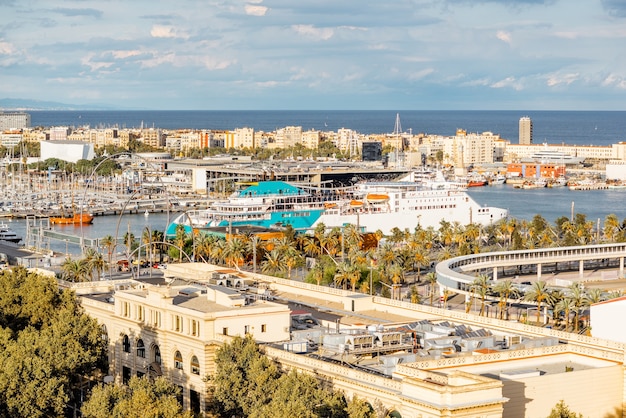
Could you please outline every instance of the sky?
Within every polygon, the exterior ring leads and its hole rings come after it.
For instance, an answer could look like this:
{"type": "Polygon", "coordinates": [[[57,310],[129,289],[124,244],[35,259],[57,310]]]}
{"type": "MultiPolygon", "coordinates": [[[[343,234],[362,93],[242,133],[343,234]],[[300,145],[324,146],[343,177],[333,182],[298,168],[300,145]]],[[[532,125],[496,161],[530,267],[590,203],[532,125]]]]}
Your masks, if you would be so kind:
{"type": "Polygon", "coordinates": [[[124,109],[185,110],[331,110],[523,110],[626,110],[626,0],[207,0],[0,0],[0,97],[48,101],[80,105],[103,105],[124,109]]]}

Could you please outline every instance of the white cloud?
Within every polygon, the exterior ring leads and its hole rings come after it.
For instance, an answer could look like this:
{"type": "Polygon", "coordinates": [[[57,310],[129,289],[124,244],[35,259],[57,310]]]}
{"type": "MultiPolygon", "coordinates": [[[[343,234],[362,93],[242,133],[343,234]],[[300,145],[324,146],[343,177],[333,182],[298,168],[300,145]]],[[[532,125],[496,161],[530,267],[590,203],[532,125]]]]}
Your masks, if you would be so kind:
{"type": "Polygon", "coordinates": [[[495,88],[504,88],[509,87],[514,89],[515,90],[519,91],[523,89],[523,88],[520,82],[514,77],[511,76],[504,79],[491,84],[490,87],[495,88]]]}
{"type": "Polygon", "coordinates": [[[212,57],[203,57],[199,59],[199,63],[205,68],[209,70],[221,70],[226,68],[232,65],[235,61],[226,60],[222,60],[216,59],[212,57]]]}
{"type": "Polygon", "coordinates": [[[89,67],[92,72],[102,70],[110,67],[114,64],[110,62],[101,62],[95,61],[97,62],[91,61],[95,54],[91,53],[93,54],[89,54],[81,59],[81,64],[89,67]]]}
{"type": "Polygon", "coordinates": [[[550,87],[561,85],[561,84],[568,85],[576,81],[580,78],[580,74],[576,73],[571,74],[557,75],[552,75],[548,77],[547,84],[550,87]]]}
{"type": "Polygon", "coordinates": [[[609,87],[615,87],[621,89],[626,89],[626,79],[618,75],[611,73],[602,81],[602,86],[609,87]]]}
{"type": "Polygon", "coordinates": [[[508,32],[500,30],[501,31],[497,31],[496,35],[497,39],[498,39],[508,44],[511,44],[511,34],[508,32]]]}
{"type": "Polygon", "coordinates": [[[151,59],[140,60],[141,66],[145,68],[152,68],[157,67],[165,63],[172,64],[177,62],[177,58],[176,58],[175,54],[170,52],[170,53],[153,54],[151,59]]]}
{"type": "Polygon", "coordinates": [[[434,68],[428,68],[417,72],[409,74],[409,79],[412,80],[419,80],[425,77],[434,72],[434,68]]]}
{"type": "Polygon", "coordinates": [[[120,51],[113,51],[111,52],[114,58],[119,59],[123,59],[135,56],[137,56],[141,54],[141,52],[137,50],[122,50],[120,51]]]}
{"type": "Polygon", "coordinates": [[[154,25],[151,30],[150,33],[151,36],[157,38],[177,38],[188,39],[189,35],[171,26],[158,25],[154,25]]]}
{"type": "Polygon", "coordinates": [[[15,49],[11,43],[0,41],[0,54],[5,55],[11,55],[14,53],[15,49]]]}
{"type": "Polygon", "coordinates": [[[255,5],[247,4],[245,6],[245,11],[247,15],[258,16],[264,16],[267,12],[269,10],[268,7],[255,5]]]}
{"type": "Polygon", "coordinates": [[[334,30],[331,28],[317,28],[312,25],[293,25],[292,28],[294,30],[299,34],[318,40],[329,40],[334,34],[334,30]]]}

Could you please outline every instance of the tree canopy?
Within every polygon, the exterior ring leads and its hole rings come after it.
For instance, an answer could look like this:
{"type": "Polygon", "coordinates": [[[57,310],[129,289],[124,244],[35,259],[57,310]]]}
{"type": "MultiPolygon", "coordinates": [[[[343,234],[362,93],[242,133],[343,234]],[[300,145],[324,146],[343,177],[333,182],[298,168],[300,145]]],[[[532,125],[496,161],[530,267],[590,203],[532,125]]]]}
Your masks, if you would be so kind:
{"type": "Polygon", "coordinates": [[[311,375],[295,371],[284,372],[267,357],[262,354],[251,336],[247,334],[246,338],[236,337],[230,343],[225,345],[218,350],[216,357],[217,370],[214,376],[208,376],[213,384],[213,412],[220,416],[242,416],[256,418],[271,416],[277,418],[308,417],[325,417],[329,416],[341,418],[363,417],[367,418],[375,416],[371,408],[366,402],[355,397],[347,403],[341,392],[336,392],[326,388],[321,381],[311,375]]]}
{"type": "Polygon", "coordinates": [[[152,380],[146,377],[131,377],[128,386],[113,384],[108,384],[96,387],[92,391],[90,397],[80,410],[85,418],[183,418],[192,418],[191,411],[184,412],[176,397],[180,394],[180,389],[162,377],[152,380]]]}
{"type": "Polygon", "coordinates": [[[106,346],[101,329],[95,320],[85,314],[72,291],[60,291],[57,284],[53,279],[29,272],[23,268],[16,268],[12,271],[7,270],[0,272],[0,416],[23,417],[46,417],[63,415],[65,409],[72,400],[72,391],[84,377],[95,376],[102,370],[106,370],[106,346]]]}

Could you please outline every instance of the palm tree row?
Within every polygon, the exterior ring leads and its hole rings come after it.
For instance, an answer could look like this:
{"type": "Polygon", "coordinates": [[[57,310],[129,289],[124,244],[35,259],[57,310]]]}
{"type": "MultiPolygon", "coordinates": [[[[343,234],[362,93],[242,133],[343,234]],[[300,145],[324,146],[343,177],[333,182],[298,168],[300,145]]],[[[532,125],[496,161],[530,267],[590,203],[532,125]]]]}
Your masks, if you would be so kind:
{"type": "MultiPolygon", "coordinates": [[[[567,332],[573,324],[571,331],[578,332],[581,321],[581,314],[592,304],[621,296],[621,292],[615,292],[607,293],[598,288],[585,289],[580,283],[575,282],[563,290],[550,288],[545,281],[540,280],[533,283],[527,291],[523,293],[517,288],[511,280],[500,280],[492,284],[487,275],[478,275],[471,286],[472,297],[480,299],[481,306],[479,315],[483,315],[485,311],[485,304],[487,297],[494,294],[498,296],[498,311],[497,316],[501,319],[508,318],[508,308],[511,300],[523,300],[537,305],[535,323],[540,325],[541,311],[551,309],[553,325],[562,326],[567,332]]],[[[551,319],[546,315],[547,321],[551,319]]]]}

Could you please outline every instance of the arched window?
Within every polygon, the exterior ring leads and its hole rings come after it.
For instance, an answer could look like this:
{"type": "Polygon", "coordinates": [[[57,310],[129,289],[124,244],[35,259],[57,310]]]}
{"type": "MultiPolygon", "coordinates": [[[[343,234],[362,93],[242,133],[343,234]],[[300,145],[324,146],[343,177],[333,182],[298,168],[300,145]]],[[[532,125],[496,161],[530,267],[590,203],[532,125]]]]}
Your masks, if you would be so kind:
{"type": "Polygon", "coordinates": [[[108,331],[106,325],[102,324],[101,327],[101,337],[104,342],[108,344],[109,339],[108,335],[108,331]]]}
{"type": "Polygon", "coordinates": [[[180,369],[181,371],[184,367],[183,366],[183,361],[181,353],[178,351],[175,352],[174,360],[174,364],[176,369],[180,369]]]}
{"type": "Polygon", "coordinates": [[[158,345],[154,345],[153,350],[153,361],[158,364],[161,365],[161,355],[160,350],[158,345]]]}
{"type": "Polygon", "coordinates": [[[197,357],[195,356],[193,356],[191,360],[191,372],[192,374],[199,375],[200,373],[200,365],[197,357]]]}
{"type": "Polygon", "coordinates": [[[142,339],[138,339],[137,344],[137,355],[138,357],[145,358],[146,356],[145,347],[144,343],[142,339]]]}
{"type": "Polygon", "coordinates": [[[125,352],[130,353],[131,348],[130,347],[130,340],[128,336],[124,334],[122,344],[124,353],[125,352]]]}

